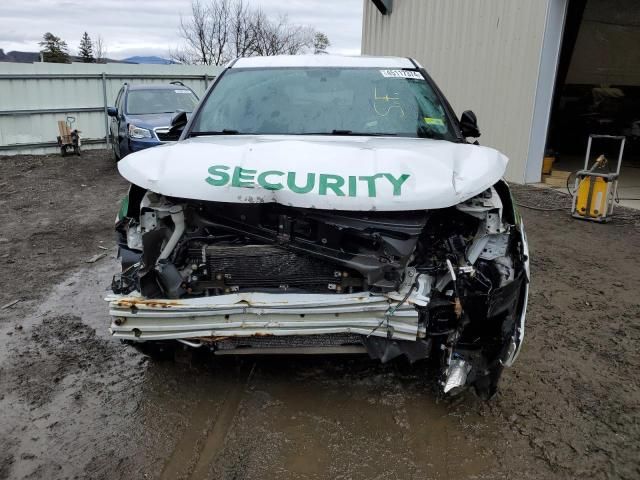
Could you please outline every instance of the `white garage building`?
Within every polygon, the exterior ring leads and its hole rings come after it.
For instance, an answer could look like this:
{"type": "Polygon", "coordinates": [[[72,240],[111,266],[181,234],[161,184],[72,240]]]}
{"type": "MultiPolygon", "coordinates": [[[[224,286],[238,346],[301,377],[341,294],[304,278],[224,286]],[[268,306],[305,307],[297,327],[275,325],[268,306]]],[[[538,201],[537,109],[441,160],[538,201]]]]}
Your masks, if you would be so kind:
{"type": "Polygon", "coordinates": [[[364,0],[362,54],[412,56],[423,65],[443,91],[458,114],[467,109],[476,112],[482,136],[480,143],[498,148],[511,158],[507,179],[518,182],[540,182],[543,155],[547,147],[561,152],[560,158],[574,160],[584,152],[588,133],[628,134],[635,119],[640,120],[638,105],[640,81],[640,2],[633,0],[364,0]]]}

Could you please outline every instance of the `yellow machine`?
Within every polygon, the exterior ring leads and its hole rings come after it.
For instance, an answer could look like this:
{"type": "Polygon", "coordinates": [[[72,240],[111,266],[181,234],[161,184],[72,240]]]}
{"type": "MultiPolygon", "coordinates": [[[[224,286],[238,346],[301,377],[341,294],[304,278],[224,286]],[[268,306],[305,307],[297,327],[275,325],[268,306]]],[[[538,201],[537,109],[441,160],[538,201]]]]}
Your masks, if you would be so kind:
{"type": "Polygon", "coordinates": [[[572,217],[599,222],[607,222],[612,214],[616,196],[626,137],[622,136],[596,135],[590,135],[586,152],[584,169],[576,172],[575,186],[573,192],[572,217]],[[598,157],[592,167],[588,170],[588,165],[593,139],[602,139],[619,140],[621,143],[616,170],[615,172],[604,172],[603,170],[608,161],[603,154],[598,157]]]}

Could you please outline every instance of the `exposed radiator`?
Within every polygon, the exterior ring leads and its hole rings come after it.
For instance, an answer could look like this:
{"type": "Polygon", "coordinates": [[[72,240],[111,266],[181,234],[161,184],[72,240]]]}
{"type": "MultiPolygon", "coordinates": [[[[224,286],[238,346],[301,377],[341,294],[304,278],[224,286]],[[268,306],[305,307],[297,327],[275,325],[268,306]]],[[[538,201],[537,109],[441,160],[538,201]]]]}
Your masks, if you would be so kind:
{"type": "MultiPolygon", "coordinates": [[[[210,280],[224,283],[224,286],[241,289],[273,288],[285,290],[291,288],[302,289],[306,291],[327,293],[333,290],[337,292],[348,291],[342,286],[346,283],[352,286],[359,276],[356,272],[348,271],[341,267],[306,255],[302,255],[277,246],[263,245],[211,245],[203,248],[210,280]]],[[[202,249],[193,251],[192,255],[202,257],[202,249]]]]}

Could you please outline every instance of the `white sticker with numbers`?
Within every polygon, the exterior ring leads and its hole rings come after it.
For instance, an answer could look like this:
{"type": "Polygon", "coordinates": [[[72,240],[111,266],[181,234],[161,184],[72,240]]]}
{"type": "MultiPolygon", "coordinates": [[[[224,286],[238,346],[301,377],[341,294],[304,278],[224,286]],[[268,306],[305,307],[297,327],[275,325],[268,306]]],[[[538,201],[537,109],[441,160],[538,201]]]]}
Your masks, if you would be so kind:
{"type": "Polygon", "coordinates": [[[392,78],[401,78],[420,79],[424,79],[420,72],[416,71],[404,70],[380,70],[383,77],[392,78]]]}

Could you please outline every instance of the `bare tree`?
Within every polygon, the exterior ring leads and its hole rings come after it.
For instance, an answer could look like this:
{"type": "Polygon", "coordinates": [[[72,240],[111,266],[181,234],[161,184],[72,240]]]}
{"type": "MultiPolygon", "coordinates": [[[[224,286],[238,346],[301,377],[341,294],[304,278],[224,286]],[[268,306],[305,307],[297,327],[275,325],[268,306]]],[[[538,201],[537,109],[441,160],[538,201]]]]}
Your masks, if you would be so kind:
{"type": "Polygon", "coordinates": [[[255,43],[254,54],[266,56],[288,54],[292,55],[306,52],[309,48],[313,46],[314,32],[313,28],[294,25],[290,24],[286,16],[281,16],[276,20],[272,20],[265,15],[262,11],[258,11],[254,20],[255,38],[255,43]]]}
{"type": "Polygon", "coordinates": [[[212,65],[219,65],[227,62],[226,52],[229,39],[229,18],[231,6],[229,0],[212,1],[208,4],[204,4],[197,0],[192,0],[192,6],[191,17],[186,19],[181,17],[180,22],[179,32],[184,41],[184,45],[176,50],[169,53],[173,59],[181,63],[212,65]]]}
{"type": "Polygon", "coordinates": [[[106,45],[102,37],[98,36],[92,43],[93,54],[95,59],[95,63],[99,63],[103,64],[106,63],[106,55],[107,57],[106,45]]]}
{"type": "Polygon", "coordinates": [[[249,7],[245,0],[208,0],[207,4],[198,0],[192,0],[191,16],[186,19],[181,17],[179,32],[184,41],[182,46],[170,53],[172,59],[181,63],[192,63],[210,65],[221,65],[236,57],[244,56],[263,55],[296,54],[314,50],[317,32],[310,27],[294,25],[289,22],[285,15],[274,20],[268,17],[262,10],[249,7]]]}
{"type": "Polygon", "coordinates": [[[232,47],[232,57],[238,57],[249,56],[254,48],[256,37],[256,33],[254,27],[258,13],[245,5],[243,0],[236,0],[232,6],[231,18],[230,38],[232,47]]]}

